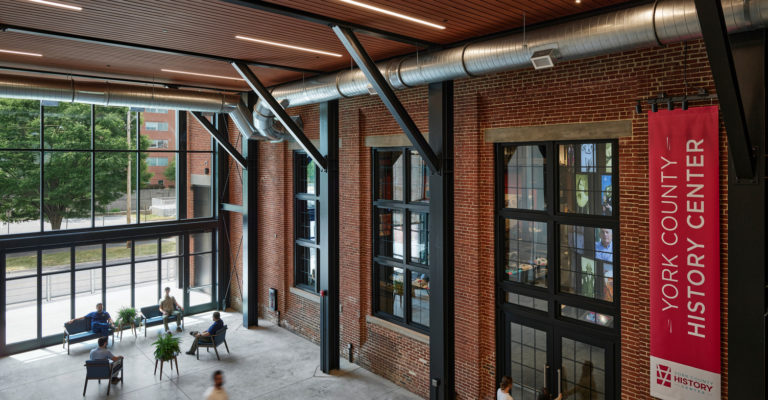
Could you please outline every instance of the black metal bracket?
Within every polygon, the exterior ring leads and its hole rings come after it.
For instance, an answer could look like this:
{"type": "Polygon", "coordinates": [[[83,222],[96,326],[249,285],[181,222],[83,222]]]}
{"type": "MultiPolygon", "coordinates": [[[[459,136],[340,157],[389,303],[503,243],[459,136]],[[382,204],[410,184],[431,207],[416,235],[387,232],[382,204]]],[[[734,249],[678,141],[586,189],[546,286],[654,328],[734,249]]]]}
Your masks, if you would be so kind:
{"type": "Polygon", "coordinates": [[[749,137],[743,104],[726,25],[724,20],[722,6],[720,1],[705,0],[695,0],[695,5],[715,84],[719,98],[720,107],[726,127],[729,148],[734,169],[737,178],[749,180],[755,177],[755,159],[749,137]]]}
{"type": "Polygon", "coordinates": [[[219,130],[214,127],[212,123],[199,112],[191,112],[193,116],[225,150],[242,168],[246,169],[246,160],[229,142],[226,136],[222,134],[219,130]]]}
{"type": "MultiPolygon", "coordinates": [[[[0,31],[26,34],[90,43],[152,52],[180,56],[186,56],[207,59],[224,62],[231,62],[235,60],[229,58],[207,54],[143,45],[132,43],[71,34],[11,25],[0,25],[0,31]]],[[[313,70],[261,62],[247,61],[239,61],[249,65],[266,68],[278,69],[304,73],[315,74],[323,72],[321,71],[313,70]]]]}
{"type": "Polygon", "coordinates": [[[247,65],[241,62],[232,62],[233,66],[251,88],[266,105],[269,109],[308,155],[309,155],[322,171],[326,171],[328,167],[327,159],[322,155],[306,136],[303,131],[294,121],[250,69],[247,65]]]}
{"type": "Polygon", "coordinates": [[[341,26],[366,35],[399,42],[422,48],[433,48],[440,46],[436,43],[430,42],[396,33],[369,27],[344,21],[298,9],[292,8],[279,4],[264,1],[244,0],[223,0],[226,2],[270,13],[284,16],[308,22],[330,26],[341,26]]]}
{"type": "Polygon", "coordinates": [[[425,161],[433,174],[440,174],[440,161],[396,95],[394,91],[380,72],[355,35],[350,29],[339,26],[332,26],[333,30],[363,73],[376,91],[383,102],[421,156],[425,161]]]}

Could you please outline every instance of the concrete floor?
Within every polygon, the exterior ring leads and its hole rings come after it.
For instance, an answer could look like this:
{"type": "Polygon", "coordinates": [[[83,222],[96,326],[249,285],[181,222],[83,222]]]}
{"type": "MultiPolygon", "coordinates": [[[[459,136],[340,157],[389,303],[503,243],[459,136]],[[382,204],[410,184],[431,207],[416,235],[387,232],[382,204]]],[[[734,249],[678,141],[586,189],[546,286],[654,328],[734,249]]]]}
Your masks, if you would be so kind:
{"type": "MultiPolygon", "coordinates": [[[[162,325],[149,328],[147,339],[141,331],[136,339],[126,330],[110,350],[115,354],[125,356],[125,381],[112,387],[110,398],[133,399],[202,399],[202,394],[211,383],[213,370],[221,369],[224,373],[225,387],[231,399],[418,399],[419,397],[368,371],[342,360],[342,369],[328,376],[319,370],[319,346],[272,324],[260,320],[261,327],[250,330],[243,328],[241,314],[223,312],[222,317],[228,326],[227,339],[231,354],[227,354],[223,345],[220,349],[221,361],[217,360],[214,353],[201,352],[199,361],[192,356],[182,354],[178,360],[180,375],[166,367],[161,381],[159,375],[154,375],[153,342],[162,329],[162,325]]],[[[71,346],[71,356],[60,345],[0,358],[0,399],[48,399],[105,398],[108,384],[89,381],[86,397],[81,397],[85,375],[84,361],[97,342],[91,341],[71,346]]],[[[182,339],[182,348],[186,352],[192,340],[187,331],[206,329],[211,320],[211,312],[185,318],[185,332],[178,334],[182,339]]]]}

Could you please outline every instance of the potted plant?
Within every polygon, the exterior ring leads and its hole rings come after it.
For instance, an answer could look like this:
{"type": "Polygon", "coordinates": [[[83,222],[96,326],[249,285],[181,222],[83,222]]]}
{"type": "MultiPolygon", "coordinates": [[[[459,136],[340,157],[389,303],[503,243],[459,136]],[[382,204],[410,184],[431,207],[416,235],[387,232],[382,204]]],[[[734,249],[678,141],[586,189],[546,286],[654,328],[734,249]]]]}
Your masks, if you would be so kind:
{"type": "Polygon", "coordinates": [[[153,344],[155,346],[154,357],[162,362],[165,361],[169,361],[175,358],[180,352],[180,337],[174,337],[170,332],[165,334],[161,334],[153,344]]]}
{"type": "Polygon", "coordinates": [[[135,329],[137,316],[137,312],[135,308],[127,307],[123,307],[119,309],[117,316],[116,323],[115,323],[117,330],[121,331],[120,335],[122,339],[122,329],[129,326],[136,336],[135,329]]]}

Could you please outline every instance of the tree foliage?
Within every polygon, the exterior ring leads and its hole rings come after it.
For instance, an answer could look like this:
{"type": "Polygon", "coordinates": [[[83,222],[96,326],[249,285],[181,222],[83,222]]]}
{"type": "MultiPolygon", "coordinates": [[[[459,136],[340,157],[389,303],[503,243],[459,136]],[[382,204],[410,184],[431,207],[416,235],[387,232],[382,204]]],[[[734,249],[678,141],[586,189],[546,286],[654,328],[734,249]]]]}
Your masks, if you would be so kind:
{"type": "MultiPolygon", "coordinates": [[[[132,114],[130,140],[126,128],[128,109],[123,107],[96,107],[94,138],[95,153],[91,153],[91,105],[61,102],[58,106],[46,106],[42,115],[44,141],[41,145],[40,132],[41,124],[40,105],[39,101],[0,99],[0,221],[15,222],[39,219],[41,188],[43,197],[43,216],[57,231],[65,218],[90,218],[91,208],[91,161],[94,156],[94,206],[96,212],[105,212],[108,205],[128,192],[129,161],[132,191],[136,189],[136,116],[132,114]],[[34,151],[21,151],[20,149],[38,150],[34,151]]],[[[141,154],[139,161],[141,187],[148,183],[152,173],[147,172],[146,154],[141,154]]],[[[141,136],[139,145],[142,150],[149,147],[149,139],[141,136]]]]}

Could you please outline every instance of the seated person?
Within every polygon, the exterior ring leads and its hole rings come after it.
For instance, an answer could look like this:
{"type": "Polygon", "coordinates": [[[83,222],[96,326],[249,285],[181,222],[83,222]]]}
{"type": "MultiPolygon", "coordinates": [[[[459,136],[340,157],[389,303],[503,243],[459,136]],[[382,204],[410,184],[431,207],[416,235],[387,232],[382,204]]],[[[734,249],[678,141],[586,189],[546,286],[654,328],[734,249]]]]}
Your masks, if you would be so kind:
{"type": "Polygon", "coordinates": [[[91,330],[100,335],[101,336],[108,336],[110,327],[114,329],[114,323],[110,316],[108,312],[103,311],[103,303],[97,303],[96,307],[96,311],[91,312],[83,317],[77,318],[68,322],[72,323],[77,320],[81,320],[85,318],[91,318],[91,330]]]}
{"type": "Polygon", "coordinates": [[[181,333],[181,323],[183,316],[183,307],[179,305],[174,296],[170,296],[170,287],[165,287],[165,296],[159,300],[159,310],[163,316],[163,322],[165,331],[170,332],[168,324],[168,320],[171,315],[176,315],[176,331],[181,333]]]}
{"type": "MultiPolygon", "coordinates": [[[[98,340],[98,347],[91,350],[90,355],[90,360],[109,360],[110,362],[114,362],[113,371],[117,371],[122,368],[122,364],[123,356],[115,356],[106,348],[108,341],[108,337],[100,337],[98,340]]],[[[120,381],[120,377],[112,377],[112,383],[116,383],[120,381]]]]}
{"type": "Polygon", "coordinates": [[[223,328],[224,324],[220,317],[220,313],[218,311],[213,313],[213,317],[214,323],[205,331],[201,332],[193,331],[189,334],[195,337],[195,339],[189,351],[185,354],[195,355],[199,342],[206,342],[210,344],[211,340],[210,336],[215,335],[219,330],[223,328]]]}

